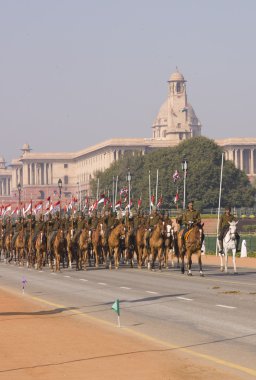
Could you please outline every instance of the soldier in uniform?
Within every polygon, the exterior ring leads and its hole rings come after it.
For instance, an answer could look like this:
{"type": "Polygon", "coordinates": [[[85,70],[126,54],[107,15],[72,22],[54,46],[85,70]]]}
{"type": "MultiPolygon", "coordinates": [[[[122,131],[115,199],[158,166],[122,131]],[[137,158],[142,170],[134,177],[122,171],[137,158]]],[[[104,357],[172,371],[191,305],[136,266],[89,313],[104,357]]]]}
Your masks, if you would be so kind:
{"type": "Polygon", "coordinates": [[[147,248],[149,248],[149,240],[152,234],[154,228],[158,223],[160,219],[160,215],[157,212],[156,208],[154,207],[151,214],[148,217],[146,223],[146,227],[148,230],[147,237],[146,235],[147,248]]]}
{"type": "Polygon", "coordinates": [[[110,212],[105,220],[106,228],[106,239],[108,240],[111,230],[115,228],[117,226],[118,222],[118,220],[113,212],[110,212]]]}
{"type": "Polygon", "coordinates": [[[36,220],[34,231],[33,238],[33,244],[35,244],[37,236],[40,232],[46,233],[46,226],[44,221],[43,216],[41,213],[37,222],[36,220]]]}
{"type": "Polygon", "coordinates": [[[17,221],[12,223],[13,236],[12,241],[12,248],[14,249],[15,244],[17,237],[19,233],[23,228],[23,218],[20,217],[17,221]]]}
{"type": "MultiPolygon", "coordinates": [[[[223,215],[221,215],[219,223],[218,231],[219,231],[218,241],[219,243],[219,253],[223,255],[223,240],[229,228],[229,222],[236,221],[238,221],[237,220],[233,214],[231,214],[231,210],[230,206],[226,206],[228,207],[225,207],[225,211],[223,215]]],[[[240,237],[238,233],[236,233],[236,247],[237,252],[239,251],[238,249],[239,245],[240,237]]]]}
{"type": "Polygon", "coordinates": [[[50,217],[48,222],[49,228],[50,237],[49,240],[49,246],[48,248],[50,249],[54,239],[57,234],[57,232],[61,227],[60,215],[59,212],[56,212],[55,216],[53,219],[50,217]]]}
{"type": "Polygon", "coordinates": [[[183,245],[183,249],[185,249],[185,235],[188,230],[194,225],[201,225],[201,219],[200,212],[194,209],[194,200],[193,202],[192,200],[188,202],[187,209],[181,216],[177,218],[177,222],[184,226],[184,227],[181,238],[182,240],[183,245]]]}
{"type": "Polygon", "coordinates": [[[73,238],[73,242],[77,242],[78,239],[82,231],[85,227],[86,226],[84,216],[81,214],[79,214],[78,217],[78,219],[76,223],[76,233],[75,233],[73,238]]]}

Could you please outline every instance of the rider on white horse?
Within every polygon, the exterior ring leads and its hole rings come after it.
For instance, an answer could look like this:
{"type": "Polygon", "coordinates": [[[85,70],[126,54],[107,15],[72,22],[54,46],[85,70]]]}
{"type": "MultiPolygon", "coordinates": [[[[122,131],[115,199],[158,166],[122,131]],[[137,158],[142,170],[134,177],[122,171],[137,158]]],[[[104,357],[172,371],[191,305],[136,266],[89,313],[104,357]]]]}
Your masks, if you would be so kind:
{"type": "MultiPolygon", "coordinates": [[[[233,214],[231,214],[231,210],[230,206],[226,206],[225,208],[225,212],[221,217],[219,223],[219,237],[218,235],[219,243],[219,253],[222,255],[224,255],[223,250],[223,240],[226,234],[229,229],[230,224],[229,223],[233,221],[237,221],[237,220],[233,214]]],[[[240,238],[239,234],[236,231],[236,252],[238,252],[238,249],[240,238]]]]}

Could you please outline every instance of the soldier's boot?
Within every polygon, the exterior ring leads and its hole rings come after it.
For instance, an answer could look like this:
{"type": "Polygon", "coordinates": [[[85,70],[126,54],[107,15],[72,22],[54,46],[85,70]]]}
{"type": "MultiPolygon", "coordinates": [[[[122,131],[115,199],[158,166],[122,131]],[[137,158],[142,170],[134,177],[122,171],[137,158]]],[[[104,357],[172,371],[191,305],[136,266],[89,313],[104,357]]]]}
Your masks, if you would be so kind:
{"type": "Polygon", "coordinates": [[[223,247],[223,240],[221,239],[218,240],[219,246],[219,253],[223,256],[224,256],[223,247]]]}

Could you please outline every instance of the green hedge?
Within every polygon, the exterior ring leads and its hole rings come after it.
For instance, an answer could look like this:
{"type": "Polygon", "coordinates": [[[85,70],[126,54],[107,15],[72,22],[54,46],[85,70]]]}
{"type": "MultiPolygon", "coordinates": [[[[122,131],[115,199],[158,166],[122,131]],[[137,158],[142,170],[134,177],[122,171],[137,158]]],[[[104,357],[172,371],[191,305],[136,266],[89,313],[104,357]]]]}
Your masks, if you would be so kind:
{"type": "MultiPolygon", "coordinates": [[[[240,243],[241,246],[242,240],[246,240],[247,250],[248,255],[255,257],[256,255],[256,236],[254,235],[240,235],[241,238],[240,243]]],[[[215,253],[216,251],[216,236],[205,235],[205,241],[206,253],[215,253]]]]}

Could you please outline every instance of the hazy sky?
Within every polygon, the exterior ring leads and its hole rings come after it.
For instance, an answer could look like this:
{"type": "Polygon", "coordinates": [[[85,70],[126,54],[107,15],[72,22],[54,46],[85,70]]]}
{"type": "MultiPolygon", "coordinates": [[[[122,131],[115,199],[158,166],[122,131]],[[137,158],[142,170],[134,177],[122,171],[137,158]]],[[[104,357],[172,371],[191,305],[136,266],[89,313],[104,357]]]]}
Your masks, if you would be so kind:
{"type": "Polygon", "coordinates": [[[0,123],[1,139],[0,152],[8,161],[19,155],[19,148],[27,141],[35,151],[74,151],[113,137],[152,137],[151,125],[167,95],[167,80],[177,65],[187,81],[188,98],[203,126],[202,134],[211,138],[234,137],[256,137],[255,120],[256,51],[255,47],[256,27],[256,1],[244,0],[201,0],[128,0],[0,0],[0,123]]]}

